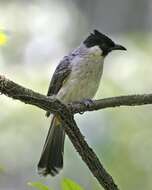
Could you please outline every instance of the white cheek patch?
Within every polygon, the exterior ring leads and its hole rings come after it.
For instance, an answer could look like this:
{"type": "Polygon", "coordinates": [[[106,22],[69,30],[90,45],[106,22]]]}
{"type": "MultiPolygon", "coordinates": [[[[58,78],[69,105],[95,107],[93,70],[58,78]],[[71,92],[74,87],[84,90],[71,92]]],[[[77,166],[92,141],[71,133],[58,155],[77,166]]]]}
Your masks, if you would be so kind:
{"type": "Polygon", "coordinates": [[[102,56],[103,51],[98,47],[100,46],[94,46],[90,48],[89,49],[89,53],[94,55],[97,56],[102,56]]]}

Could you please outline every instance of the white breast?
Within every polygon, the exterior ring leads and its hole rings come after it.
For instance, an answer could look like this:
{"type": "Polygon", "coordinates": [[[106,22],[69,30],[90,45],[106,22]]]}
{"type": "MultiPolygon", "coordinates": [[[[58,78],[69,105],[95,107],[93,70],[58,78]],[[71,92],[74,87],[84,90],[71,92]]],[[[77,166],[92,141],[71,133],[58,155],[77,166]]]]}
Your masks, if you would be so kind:
{"type": "Polygon", "coordinates": [[[93,98],[98,88],[100,82],[101,74],[102,76],[103,64],[103,58],[101,55],[101,51],[98,47],[94,47],[89,49],[89,50],[90,51],[85,54],[78,56],[76,56],[72,63],[72,71],[67,80],[63,86],[60,90],[57,95],[57,97],[66,103],[68,103],[72,101],[78,101],[83,99],[92,98],[93,98]]]}

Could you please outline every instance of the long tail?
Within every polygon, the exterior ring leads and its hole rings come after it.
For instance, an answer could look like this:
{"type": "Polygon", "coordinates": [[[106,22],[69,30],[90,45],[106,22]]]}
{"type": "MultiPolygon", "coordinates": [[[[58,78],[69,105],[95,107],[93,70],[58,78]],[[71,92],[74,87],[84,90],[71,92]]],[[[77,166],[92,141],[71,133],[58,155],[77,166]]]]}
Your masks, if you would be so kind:
{"type": "Polygon", "coordinates": [[[56,116],[53,116],[53,117],[49,131],[45,142],[40,160],[38,164],[38,171],[40,175],[44,175],[44,176],[49,174],[53,176],[54,176],[59,173],[60,169],[64,168],[63,167],[63,159],[64,147],[65,133],[61,123],[59,121],[56,116]]]}

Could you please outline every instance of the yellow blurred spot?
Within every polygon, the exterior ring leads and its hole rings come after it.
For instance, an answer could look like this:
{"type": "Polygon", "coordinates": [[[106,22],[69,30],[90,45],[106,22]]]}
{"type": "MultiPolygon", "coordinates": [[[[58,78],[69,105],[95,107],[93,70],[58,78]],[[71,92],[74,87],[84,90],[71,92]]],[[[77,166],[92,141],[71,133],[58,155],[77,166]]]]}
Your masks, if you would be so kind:
{"type": "Polygon", "coordinates": [[[8,39],[7,35],[2,31],[0,31],[0,45],[5,45],[7,43],[8,39]]]}

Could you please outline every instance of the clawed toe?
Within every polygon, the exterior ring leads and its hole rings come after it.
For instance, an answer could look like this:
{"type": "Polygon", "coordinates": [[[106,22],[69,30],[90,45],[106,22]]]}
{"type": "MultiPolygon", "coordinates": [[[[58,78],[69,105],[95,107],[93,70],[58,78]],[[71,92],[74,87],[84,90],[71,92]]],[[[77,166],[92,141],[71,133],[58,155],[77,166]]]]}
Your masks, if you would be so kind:
{"type": "Polygon", "coordinates": [[[91,99],[83,99],[82,104],[83,104],[88,108],[93,104],[93,100],[91,99]]]}

